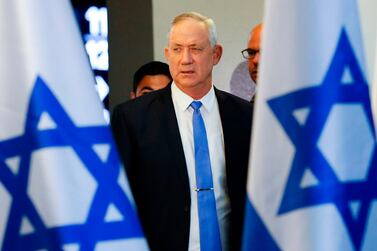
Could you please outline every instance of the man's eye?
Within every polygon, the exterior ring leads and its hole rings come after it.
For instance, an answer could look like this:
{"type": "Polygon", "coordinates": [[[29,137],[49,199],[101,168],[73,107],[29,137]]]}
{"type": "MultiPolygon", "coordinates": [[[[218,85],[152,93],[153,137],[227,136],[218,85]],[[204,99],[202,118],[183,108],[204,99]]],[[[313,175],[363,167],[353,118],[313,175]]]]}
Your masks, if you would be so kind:
{"type": "Polygon", "coordinates": [[[173,48],[173,50],[172,48],[173,52],[177,53],[181,52],[181,48],[177,47],[173,48]]]}
{"type": "Polygon", "coordinates": [[[247,51],[249,56],[252,57],[253,57],[260,51],[256,50],[250,49],[247,51]]]}
{"type": "Polygon", "coordinates": [[[202,48],[196,47],[192,47],[194,48],[190,48],[191,51],[195,53],[198,53],[202,51],[202,48]]]}

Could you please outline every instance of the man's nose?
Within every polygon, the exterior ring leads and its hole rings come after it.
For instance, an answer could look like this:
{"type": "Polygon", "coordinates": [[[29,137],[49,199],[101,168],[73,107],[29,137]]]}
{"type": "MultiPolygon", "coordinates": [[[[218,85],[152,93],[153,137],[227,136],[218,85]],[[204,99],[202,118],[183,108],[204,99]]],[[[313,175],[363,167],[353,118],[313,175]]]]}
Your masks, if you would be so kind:
{"type": "Polygon", "coordinates": [[[256,65],[257,63],[258,65],[260,56],[260,51],[258,51],[257,53],[256,51],[255,57],[254,55],[253,61],[256,65]]]}
{"type": "Polygon", "coordinates": [[[182,53],[182,58],[181,60],[182,64],[188,64],[192,63],[192,56],[189,48],[185,48],[182,53]]]}

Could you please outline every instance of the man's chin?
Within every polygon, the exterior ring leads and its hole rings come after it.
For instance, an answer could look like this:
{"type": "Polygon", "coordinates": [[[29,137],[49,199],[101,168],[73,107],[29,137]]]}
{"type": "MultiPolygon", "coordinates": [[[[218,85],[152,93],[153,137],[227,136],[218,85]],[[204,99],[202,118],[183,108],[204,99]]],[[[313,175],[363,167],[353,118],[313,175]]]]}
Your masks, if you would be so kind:
{"type": "Polygon", "coordinates": [[[176,84],[179,88],[180,86],[180,89],[185,88],[191,88],[195,86],[195,82],[187,80],[188,79],[183,79],[185,80],[182,80],[178,82],[176,82],[176,84]]]}

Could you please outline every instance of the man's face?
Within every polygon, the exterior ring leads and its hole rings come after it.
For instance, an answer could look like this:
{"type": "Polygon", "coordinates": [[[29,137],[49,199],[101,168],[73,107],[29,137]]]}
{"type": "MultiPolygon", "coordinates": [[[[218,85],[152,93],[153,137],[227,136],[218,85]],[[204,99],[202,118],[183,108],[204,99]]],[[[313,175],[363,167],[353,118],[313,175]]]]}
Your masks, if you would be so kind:
{"type": "Polygon", "coordinates": [[[212,80],[212,70],[214,65],[217,64],[221,56],[222,50],[221,46],[217,45],[213,48],[211,48],[208,31],[207,30],[205,24],[192,19],[188,19],[177,23],[171,30],[169,37],[168,46],[165,50],[165,56],[169,64],[170,71],[174,81],[181,90],[193,97],[192,93],[202,92],[211,88],[212,80]]]}
{"type": "Polygon", "coordinates": [[[257,83],[258,75],[258,70],[260,55],[260,49],[261,35],[262,25],[259,25],[253,29],[250,39],[248,43],[248,49],[254,50],[255,54],[255,55],[249,58],[248,61],[248,66],[250,75],[254,82],[257,83]]]}
{"type": "Polygon", "coordinates": [[[137,86],[136,93],[131,92],[131,98],[133,99],[137,97],[139,97],[145,94],[156,90],[161,89],[167,86],[171,80],[166,75],[160,74],[158,75],[148,75],[144,76],[137,86]]]}

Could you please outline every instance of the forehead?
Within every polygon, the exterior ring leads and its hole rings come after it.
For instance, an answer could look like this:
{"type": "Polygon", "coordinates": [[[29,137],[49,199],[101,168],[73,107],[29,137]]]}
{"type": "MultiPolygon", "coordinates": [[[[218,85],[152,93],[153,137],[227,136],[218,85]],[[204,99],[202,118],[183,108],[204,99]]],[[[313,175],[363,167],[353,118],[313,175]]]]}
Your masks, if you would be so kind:
{"type": "Polygon", "coordinates": [[[248,46],[249,48],[258,49],[260,48],[261,36],[262,31],[262,27],[263,26],[259,25],[251,32],[250,38],[248,44],[248,46]]]}
{"type": "Polygon", "coordinates": [[[155,86],[161,87],[159,86],[163,87],[169,83],[170,81],[170,80],[167,76],[162,74],[157,74],[159,75],[147,75],[143,77],[139,84],[137,88],[138,90],[143,88],[147,86],[152,87],[157,87],[155,86]]]}
{"type": "Polygon", "coordinates": [[[209,33],[205,23],[194,19],[185,19],[175,24],[171,27],[169,38],[169,43],[186,45],[187,44],[209,43],[209,33]]]}

